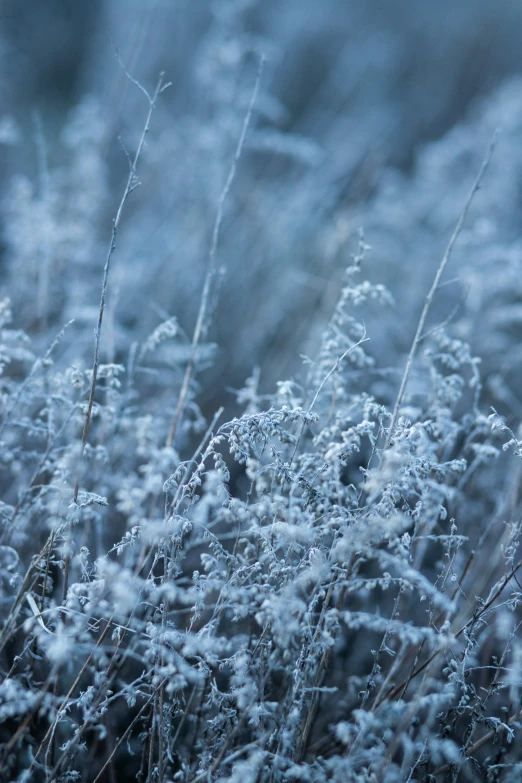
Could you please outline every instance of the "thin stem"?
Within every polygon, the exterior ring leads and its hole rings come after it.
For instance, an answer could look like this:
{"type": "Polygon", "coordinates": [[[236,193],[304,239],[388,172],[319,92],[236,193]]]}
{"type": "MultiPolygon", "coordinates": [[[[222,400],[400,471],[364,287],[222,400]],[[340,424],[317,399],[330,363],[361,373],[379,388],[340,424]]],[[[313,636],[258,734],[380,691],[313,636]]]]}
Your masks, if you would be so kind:
{"type": "Polygon", "coordinates": [[[216,269],[216,260],[218,243],[224,214],[224,206],[236,174],[237,166],[243,150],[246,137],[259,89],[265,58],[261,57],[254,87],[232,163],[226,182],[219,198],[217,211],[213,229],[207,269],[197,320],[191,344],[191,352],[185,373],[180,393],[166,442],[167,448],[172,445],[187,398],[196,363],[197,348],[205,331],[212,284],[216,269]]]}
{"type": "Polygon", "coordinates": [[[122,736],[116,742],[112,751],[96,777],[92,782],[95,783],[99,780],[106,769],[112,761],[118,750],[121,745],[129,735],[136,724],[143,715],[147,707],[154,697],[153,693],[143,705],[133,720],[130,722],[122,736]]]}
{"type": "MultiPolygon", "coordinates": [[[[137,165],[143,149],[157,98],[167,85],[163,83],[164,75],[163,71],[159,77],[156,88],[152,96],[140,85],[140,89],[146,94],[149,104],[149,108],[137,149],[131,164],[126,184],[113,222],[111,236],[104,269],[98,318],[95,334],[94,354],[91,387],[82,435],[79,465],[82,463],[86,447],[94,402],[99,364],[99,350],[109,272],[112,258],[116,247],[115,243],[123,212],[126,202],[131,192],[136,186],[136,173],[137,165]]],[[[80,478],[78,474],[74,488],[73,503],[77,502],[80,478]]]]}
{"type": "MultiPolygon", "coordinates": [[[[38,748],[33,757],[33,759],[28,771],[30,775],[33,771],[37,761],[47,741],[53,734],[62,714],[67,708],[70,699],[76,688],[94,657],[94,649],[87,658],[80,671],[62,701],[56,713],[55,719],[48,729],[38,748]]],[[[105,627],[95,645],[95,649],[100,647],[112,623],[112,617],[107,622],[105,627]]]]}
{"type": "MultiPolygon", "coordinates": [[[[522,560],[519,561],[504,578],[497,589],[473,616],[470,620],[460,627],[460,628],[455,634],[455,639],[457,639],[468,629],[473,627],[476,623],[492,605],[501,594],[511,579],[515,576],[517,572],[522,566],[522,560]]],[[[405,688],[413,678],[417,677],[420,673],[426,669],[439,654],[442,651],[439,649],[432,653],[428,659],[417,669],[410,674],[407,680],[402,682],[386,695],[388,699],[393,699],[401,692],[401,698],[404,696],[405,688]]]]}
{"type": "Polygon", "coordinates": [[[476,192],[480,189],[481,183],[489,166],[495,148],[498,135],[498,130],[494,134],[488,150],[461,214],[446,249],[425,302],[413,341],[408,357],[394,409],[383,451],[383,454],[389,447],[393,437],[399,414],[414,361],[419,344],[424,335],[425,322],[433,301],[434,296],[451,255],[456,242],[461,232],[476,192]]]}
{"type": "MultiPolygon", "coordinates": [[[[134,157],[131,163],[127,181],[113,222],[110,241],[105,261],[97,326],[95,331],[94,352],[91,387],[85,417],[73,494],[73,504],[77,503],[78,498],[81,468],[84,458],[94,403],[99,365],[99,353],[102,327],[109,273],[112,259],[116,246],[116,239],[125,205],[130,194],[135,188],[137,184],[136,173],[137,167],[145,142],[157,98],[168,85],[163,82],[165,73],[161,72],[154,92],[152,96],[140,85],[140,89],[147,96],[149,107],[145,122],[134,157]]],[[[70,553],[66,551],[64,562],[64,578],[62,604],[66,600],[68,589],[70,562],[70,553]]],[[[125,71],[126,76],[136,85],[135,80],[125,71]]]]}

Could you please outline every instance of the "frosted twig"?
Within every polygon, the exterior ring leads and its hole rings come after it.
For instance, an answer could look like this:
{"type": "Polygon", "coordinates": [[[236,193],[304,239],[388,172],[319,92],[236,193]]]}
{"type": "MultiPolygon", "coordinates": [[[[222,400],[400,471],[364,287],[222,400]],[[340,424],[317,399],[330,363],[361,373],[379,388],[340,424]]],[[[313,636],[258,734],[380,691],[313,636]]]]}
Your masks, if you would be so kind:
{"type": "MultiPolygon", "coordinates": [[[[146,119],[130,169],[122,196],[113,223],[110,241],[104,268],[98,319],[95,334],[94,356],[93,363],[91,388],[87,408],[82,436],[78,470],[73,493],[73,502],[77,503],[79,487],[79,468],[83,460],[86,447],[94,402],[99,364],[99,350],[108,280],[111,262],[115,249],[115,242],[125,204],[135,184],[136,168],[144,146],[156,100],[161,93],[168,85],[163,83],[164,75],[163,71],[159,77],[155,91],[151,96],[140,84],[140,88],[149,101],[149,107],[146,119]]],[[[137,82],[130,77],[133,84],[137,82]]]]}
{"type": "Polygon", "coordinates": [[[235,177],[238,162],[241,156],[257,97],[265,60],[263,55],[260,60],[255,84],[244,120],[241,133],[229,173],[223,189],[219,198],[217,211],[213,229],[207,269],[200,304],[197,320],[191,344],[191,354],[187,366],[178,400],[165,445],[170,447],[174,439],[188,393],[196,362],[197,348],[205,330],[205,323],[208,311],[212,284],[216,269],[216,259],[219,237],[223,218],[225,202],[235,177]]]}
{"type": "Polygon", "coordinates": [[[446,249],[425,302],[409,354],[398,394],[384,447],[383,453],[388,449],[391,443],[408,382],[418,346],[423,336],[426,319],[435,294],[456,242],[461,232],[470,207],[476,193],[479,189],[483,178],[489,166],[495,147],[499,131],[495,131],[488,150],[461,214],[446,249]]]}

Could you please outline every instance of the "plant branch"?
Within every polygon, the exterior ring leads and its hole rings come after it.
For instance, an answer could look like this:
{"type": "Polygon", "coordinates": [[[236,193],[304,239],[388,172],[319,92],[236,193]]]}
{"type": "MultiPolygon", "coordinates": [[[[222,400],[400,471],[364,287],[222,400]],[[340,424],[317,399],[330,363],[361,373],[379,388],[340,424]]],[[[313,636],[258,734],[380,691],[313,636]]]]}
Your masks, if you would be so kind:
{"type": "Polygon", "coordinates": [[[433,301],[434,296],[451,255],[456,242],[461,232],[474,197],[479,189],[488,168],[494,152],[499,131],[495,131],[488,150],[461,214],[446,249],[425,302],[409,354],[398,394],[384,447],[383,454],[390,446],[409,379],[419,343],[423,337],[426,320],[433,301]]]}
{"type": "Polygon", "coordinates": [[[254,87],[244,120],[241,133],[229,173],[218,202],[218,207],[213,229],[207,269],[198,315],[191,343],[191,351],[178,400],[166,442],[167,448],[172,445],[187,398],[196,363],[197,348],[204,334],[212,285],[216,269],[216,258],[219,239],[223,218],[225,203],[235,177],[238,163],[242,153],[247,133],[251,120],[259,89],[265,58],[261,57],[254,87]]]}

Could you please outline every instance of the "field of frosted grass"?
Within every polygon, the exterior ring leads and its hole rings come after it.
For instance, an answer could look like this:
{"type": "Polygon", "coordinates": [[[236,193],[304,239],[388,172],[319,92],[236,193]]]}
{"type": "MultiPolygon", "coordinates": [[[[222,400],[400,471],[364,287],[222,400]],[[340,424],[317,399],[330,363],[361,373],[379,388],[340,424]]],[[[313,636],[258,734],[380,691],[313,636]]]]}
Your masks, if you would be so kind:
{"type": "MultiPolygon", "coordinates": [[[[422,110],[398,143],[396,117],[409,115],[415,89],[392,98],[400,73],[396,43],[408,39],[407,2],[379,35],[356,2],[349,7],[368,37],[341,51],[329,20],[349,25],[337,1],[311,11],[305,23],[291,3],[267,16],[262,4],[235,1],[180,15],[169,69],[158,60],[171,19],[165,6],[164,26],[107,0],[99,18],[120,32],[101,58],[99,29],[83,72],[87,88],[53,134],[48,115],[34,109],[26,125],[16,106],[0,118],[0,142],[7,175],[2,190],[2,295],[0,305],[0,780],[212,783],[514,781],[520,773],[521,597],[520,402],[522,85],[507,54],[519,18],[516,5],[505,2],[496,30],[506,52],[491,48],[488,86],[460,85],[465,109],[453,117],[442,87],[438,94],[446,124],[438,136],[422,110]],[[346,113],[338,109],[343,78],[354,78],[346,113]],[[317,47],[303,60],[314,21],[317,47]],[[107,112],[109,94],[121,113],[107,112]]],[[[478,31],[488,27],[486,4],[463,4],[446,31],[467,77],[467,19],[473,10],[478,31]]],[[[429,74],[432,35],[441,18],[427,16],[420,26],[429,74]]]]}

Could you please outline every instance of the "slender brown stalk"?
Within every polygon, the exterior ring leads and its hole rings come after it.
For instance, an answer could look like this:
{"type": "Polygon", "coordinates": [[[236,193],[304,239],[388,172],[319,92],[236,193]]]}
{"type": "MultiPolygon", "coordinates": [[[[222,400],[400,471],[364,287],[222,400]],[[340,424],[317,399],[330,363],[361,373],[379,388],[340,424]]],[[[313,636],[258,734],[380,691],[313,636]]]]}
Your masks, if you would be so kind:
{"type": "MultiPolygon", "coordinates": [[[[63,699],[61,704],[57,711],[56,718],[50,726],[41,742],[39,747],[35,753],[30,767],[27,773],[31,774],[41,753],[47,742],[52,736],[61,714],[63,710],[67,708],[68,702],[92,660],[94,655],[94,650],[89,655],[66,695],[63,699]]],[[[96,644],[96,648],[100,647],[112,623],[112,617],[107,622],[107,623],[96,644]]]]}
{"type": "MultiPolygon", "coordinates": [[[[506,576],[492,596],[481,606],[480,611],[475,612],[472,618],[462,626],[454,635],[457,640],[464,632],[475,624],[484,614],[501,594],[511,579],[515,576],[517,572],[522,566],[522,559],[517,563],[506,576]]],[[[386,697],[392,699],[401,693],[401,699],[404,694],[404,690],[411,680],[416,677],[429,666],[434,659],[439,655],[440,650],[436,650],[419,668],[412,672],[407,680],[402,682],[394,688],[386,697]]]]}
{"type": "Polygon", "coordinates": [[[154,697],[152,694],[149,699],[145,702],[133,720],[130,722],[122,736],[116,742],[112,751],[96,777],[93,781],[93,783],[97,783],[106,769],[112,761],[122,743],[125,741],[136,724],[143,715],[146,709],[154,697]]]}
{"type": "MultiPolygon", "coordinates": [[[[499,733],[498,730],[490,730],[464,751],[465,758],[469,758],[482,747],[486,744],[499,733]]],[[[434,776],[438,776],[449,772],[454,765],[447,764],[440,767],[431,774],[434,776]]],[[[512,715],[507,721],[508,725],[518,721],[522,715],[522,710],[512,715]]]]}

